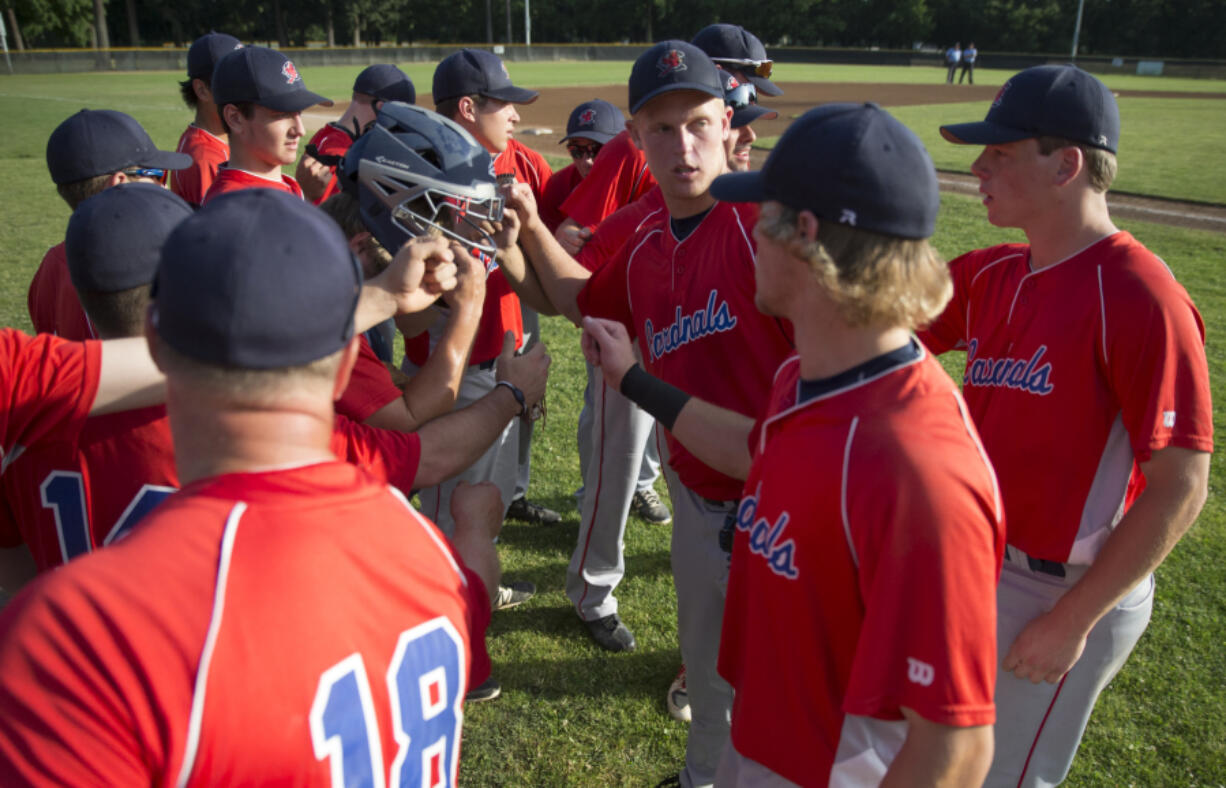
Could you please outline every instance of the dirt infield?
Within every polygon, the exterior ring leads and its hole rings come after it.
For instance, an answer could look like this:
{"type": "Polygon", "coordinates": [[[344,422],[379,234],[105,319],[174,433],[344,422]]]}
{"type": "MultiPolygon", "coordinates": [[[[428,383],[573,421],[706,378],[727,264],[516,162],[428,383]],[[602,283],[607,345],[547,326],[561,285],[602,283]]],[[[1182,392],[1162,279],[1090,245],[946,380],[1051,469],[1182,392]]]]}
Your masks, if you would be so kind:
{"type": "MultiPolygon", "coordinates": [[[[885,83],[873,84],[845,83],[785,83],[783,97],[763,97],[763,103],[780,112],[777,119],[756,121],[754,128],[760,138],[782,134],[794,117],[821,103],[844,101],[873,101],[885,107],[960,102],[991,102],[1000,86],[994,85],[949,85],[942,83],[927,85],[885,83]]],[[[520,141],[541,153],[557,156],[566,154],[559,144],[570,112],[578,103],[595,98],[605,99],[626,110],[628,94],[623,85],[543,89],[537,102],[520,108],[520,141]]],[[[1122,217],[1226,233],[1226,207],[1111,193],[1109,201],[1113,214],[1122,217]]],[[[976,179],[963,174],[940,172],[942,190],[973,194],[977,191],[976,179]]],[[[1224,93],[1177,93],[1154,91],[1119,91],[1120,96],[1168,98],[1212,98],[1226,100],[1224,93]]],[[[345,105],[339,104],[326,113],[314,112],[306,117],[309,132],[343,113],[345,105]]],[[[759,168],[767,153],[755,151],[754,164],[759,168]]],[[[427,94],[419,97],[421,106],[432,107],[431,97],[427,94]]]]}

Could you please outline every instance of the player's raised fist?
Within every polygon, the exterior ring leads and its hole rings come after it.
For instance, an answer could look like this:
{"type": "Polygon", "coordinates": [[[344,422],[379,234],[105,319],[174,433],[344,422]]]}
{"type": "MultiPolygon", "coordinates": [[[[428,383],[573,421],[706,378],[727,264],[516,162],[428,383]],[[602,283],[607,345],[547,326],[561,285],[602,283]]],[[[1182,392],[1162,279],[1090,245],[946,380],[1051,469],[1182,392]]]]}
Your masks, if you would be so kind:
{"type": "Polygon", "coordinates": [[[577,255],[593,234],[589,228],[576,226],[569,222],[565,222],[559,227],[555,237],[558,242],[566,252],[572,256],[577,255]]]}
{"type": "Polygon", "coordinates": [[[606,382],[615,389],[620,389],[620,383],[627,370],[637,362],[632,345],[625,327],[619,322],[599,318],[585,317],[582,324],[583,331],[581,341],[583,353],[589,363],[602,369],[606,382]]]}
{"type": "Polygon", "coordinates": [[[504,200],[504,212],[508,207],[515,212],[523,230],[534,231],[543,226],[539,216],[535,197],[529,185],[525,183],[514,183],[500,187],[500,192],[504,200]]]}
{"type": "Polygon", "coordinates": [[[450,245],[456,270],[456,283],[454,288],[444,293],[442,298],[451,309],[466,306],[480,310],[485,297],[486,271],[484,263],[478,255],[458,242],[453,240],[450,245]]]}
{"type": "Polygon", "coordinates": [[[525,406],[530,409],[544,398],[551,357],[547,353],[543,343],[537,343],[527,352],[521,355],[516,355],[515,339],[513,333],[509,331],[504,334],[503,349],[496,362],[496,379],[509,381],[524,393],[525,406]]]}

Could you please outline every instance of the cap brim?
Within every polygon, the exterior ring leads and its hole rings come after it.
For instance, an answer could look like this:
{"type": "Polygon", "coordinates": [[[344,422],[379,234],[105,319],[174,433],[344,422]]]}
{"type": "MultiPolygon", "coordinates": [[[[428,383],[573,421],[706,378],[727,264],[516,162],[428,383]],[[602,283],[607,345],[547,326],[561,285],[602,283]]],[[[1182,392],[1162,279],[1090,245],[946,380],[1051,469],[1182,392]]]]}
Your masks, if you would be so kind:
{"type": "Polygon", "coordinates": [[[516,104],[530,104],[536,101],[539,97],[539,92],[521,88],[512,85],[506,87],[481,91],[481,94],[498,100],[516,104]]]}
{"type": "Polygon", "coordinates": [[[712,195],[718,200],[729,202],[749,202],[758,203],[767,200],[764,189],[764,182],[761,171],[729,173],[718,176],[712,183],[710,189],[712,195]]]}
{"type": "Polygon", "coordinates": [[[943,138],[952,143],[980,145],[1000,144],[1017,141],[1036,136],[1033,132],[1029,132],[985,121],[946,125],[940,127],[940,132],[943,138]]]}
{"type": "Polygon", "coordinates": [[[778,112],[756,104],[752,104],[742,109],[735,110],[733,114],[731,124],[732,128],[740,128],[750,124],[759,119],[774,119],[778,117],[778,112]]]}
{"type": "Polygon", "coordinates": [[[182,153],[157,150],[154,154],[148,157],[144,157],[136,164],[141,167],[171,170],[181,170],[192,166],[193,160],[190,155],[182,153]]]}
{"type": "Polygon", "coordinates": [[[580,131],[563,138],[558,144],[563,144],[572,139],[584,139],[596,142],[602,145],[607,143],[612,140],[615,135],[594,131],[580,131]]]}
{"type": "Polygon", "coordinates": [[[641,97],[630,109],[632,115],[636,113],[646,104],[653,99],[665,93],[681,90],[686,90],[700,92],[715,98],[723,99],[723,92],[722,87],[716,88],[700,83],[677,82],[665,85],[657,88],[641,97]]]}
{"type": "Polygon", "coordinates": [[[771,96],[779,96],[785,92],[769,79],[763,77],[751,76],[750,80],[761,93],[771,96]]]}
{"type": "Polygon", "coordinates": [[[316,105],[321,105],[325,107],[332,107],[335,102],[305,89],[299,91],[259,100],[254,103],[261,105],[278,112],[300,112],[316,105]]]}

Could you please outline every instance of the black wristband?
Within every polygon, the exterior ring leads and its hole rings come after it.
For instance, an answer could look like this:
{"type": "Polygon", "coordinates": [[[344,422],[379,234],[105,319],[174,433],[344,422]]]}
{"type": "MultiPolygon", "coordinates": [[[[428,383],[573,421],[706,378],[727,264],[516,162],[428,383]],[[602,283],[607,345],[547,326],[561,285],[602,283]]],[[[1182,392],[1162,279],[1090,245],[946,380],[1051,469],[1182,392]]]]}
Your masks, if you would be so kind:
{"type": "Polygon", "coordinates": [[[519,388],[509,381],[505,380],[501,380],[496,383],[495,389],[500,386],[505,386],[510,390],[520,407],[520,414],[521,418],[527,411],[525,396],[519,388]]]}
{"type": "Polygon", "coordinates": [[[671,431],[676,420],[681,411],[692,396],[674,386],[647,373],[637,362],[624,375],[620,384],[621,393],[655,418],[658,423],[671,431]]]}

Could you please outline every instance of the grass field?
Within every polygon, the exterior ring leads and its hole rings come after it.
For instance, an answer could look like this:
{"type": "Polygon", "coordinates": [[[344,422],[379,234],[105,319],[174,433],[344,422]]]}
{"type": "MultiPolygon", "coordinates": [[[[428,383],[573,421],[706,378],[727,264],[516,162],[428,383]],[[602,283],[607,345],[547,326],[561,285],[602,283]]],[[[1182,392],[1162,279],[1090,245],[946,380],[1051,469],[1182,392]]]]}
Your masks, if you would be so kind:
{"type": "MultiPolygon", "coordinates": [[[[669,529],[631,519],[626,536],[627,579],[618,590],[622,613],[640,645],[633,654],[608,655],[588,640],[562,593],[564,573],[578,526],[570,495],[579,483],[574,433],[584,378],[575,329],[559,319],[547,319],[543,331],[553,357],[548,424],[536,432],[532,497],[565,513],[563,525],[547,528],[510,524],[503,530],[502,553],[507,576],[535,581],[541,593],[523,607],[494,615],[488,642],[504,697],[468,708],[462,766],[463,783],[481,786],[650,785],[679,768],[687,728],[668,719],[662,697],[678,666],[672,586],[669,567],[669,529]]],[[[1068,784],[1074,786],[1226,786],[1226,506],[1221,495],[1226,479],[1221,459],[1214,458],[1209,501],[1197,525],[1160,570],[1154,620],[1130,662],[1101,699],[1068,784]]],[[[80,106],[113,107],[134,113],[162,146],[173,146],[186,117],[174,93],[174,74],[119,74],[0,79],[0,112],[7,119],[0,154],[10,186],[0,197],[0,320],[26,329],[25,288],[44,250],[61,239],[68,212],[49,183],[42,155],[47,134],[64,116],[80,106]]],[[[1226,236],[1137,223],[1125,226],[1166,260],[1196,300],[1205,319],[1217,431],[1226,427],[1226,291],[1220,264],[1226,257],[1226,236]]],[[[974,199],[945,195],[935,243],[944,255],[1020,237],[988,226],[974,199]]],[[[322,68],[307,75],[311,87],[341,97],[354,72],[350,67],[325,78],[322,68]]],[[[585,77],[569,63],[554,76],[520,76],[532,63],[512,67],[518,81],[536,85],[573,83],[585,77]]],[[[946,358],[947,370],[958,373],[958,358],[946,358]]],[[[1200,148],[1221,149],[1219,137],[1200,148]]],[[[429,80],[409,68],[419,86],[429,80]]]]}

